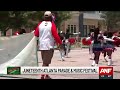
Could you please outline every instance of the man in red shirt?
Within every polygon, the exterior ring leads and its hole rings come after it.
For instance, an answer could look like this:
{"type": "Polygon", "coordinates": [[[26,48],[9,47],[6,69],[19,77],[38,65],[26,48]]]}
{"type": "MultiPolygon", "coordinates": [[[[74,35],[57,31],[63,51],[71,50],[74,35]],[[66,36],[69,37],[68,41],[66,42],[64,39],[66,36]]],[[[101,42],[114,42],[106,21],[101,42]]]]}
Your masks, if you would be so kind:
{"type": "MultiPolygon", "coordinates": [[[[56,44],[61,46],[62,44],[62,42],[57,32],[56,26],[52,19],[52,13],[50,11],[46,11],[44,14],[44,20],[38,24],[37,28],[36,28],[34,33],[37,38],[38,36],[39,40],[39,49],[41,52],[41,56],[43,61],[43,65],[41,66],[49,66],[49,65],[51,62],[52,56],[53,58],[54,50],[55,42],[58,43],[56,44]]],[[[46,79],[51,78],[47,75],[41,75],[41,79],[46,79]]]]}

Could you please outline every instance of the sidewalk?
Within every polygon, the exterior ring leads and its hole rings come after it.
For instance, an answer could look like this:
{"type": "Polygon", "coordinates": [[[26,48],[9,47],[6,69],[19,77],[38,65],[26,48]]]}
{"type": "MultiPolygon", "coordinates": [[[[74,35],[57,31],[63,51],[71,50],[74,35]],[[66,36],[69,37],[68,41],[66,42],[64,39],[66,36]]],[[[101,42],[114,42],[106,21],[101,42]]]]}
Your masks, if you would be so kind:
{"type": "MultiPolygon", "coordinates": [[[[65,61],[60,61],[60,54],[58,50],[55,50],[54,55],[52,60],[52,64],[51,62],[50,67],[54,66],[57,67],[61,67],[59,66],[64,67],[91,67],[92,60],[89,60],[89,54],[88,49],[81,49],[80,48],[76,49],[71,50],[70,54],[69,52],[69,58],[65,58],[65,61]]],[[[114,79],[120,79],[120,48],[117,48],[117,52],[116,50],[113,54],[113,61],[114,75],[114,77],[113,75],[114,79]]],[[[97,75],[50,75],[52,79],[99,79],[99,76],[97,75]]],[[[41,77],[38,75],[20,75],[17,77],[32,79],[38,79],[41,77]]],[[[101,55],[99,65],[100,66],[107,66],[107,63],[104,61],[102,53],[101,55]]],[[[38,52],[39,64],[41,67],[42,65],[42,63],[40,51],[38,52]]],[[[1,79],[4,79],[4,77],[1,78],[0,76],[1,79]]],[[[16,74],[15,76],[17,76],[16,74]]]]}

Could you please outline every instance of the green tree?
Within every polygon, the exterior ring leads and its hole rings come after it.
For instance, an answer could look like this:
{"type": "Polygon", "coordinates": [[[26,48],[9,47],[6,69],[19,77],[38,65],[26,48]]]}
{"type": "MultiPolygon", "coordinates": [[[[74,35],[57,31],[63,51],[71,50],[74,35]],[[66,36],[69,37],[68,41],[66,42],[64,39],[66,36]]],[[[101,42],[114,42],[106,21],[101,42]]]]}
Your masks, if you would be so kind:
{"type": "MultiPolygon", "coordinates": [[[[18,29],[22,27],[22,26],[32,28],[36,26],[37,26],[38,22],[40,22],[43,18],[44,12],[46,11],[0,11],[0,30],[4,32],[4,35],[9,28],[16,29],[18,29]]],[[[56,17],[56,23],[58,28],[60,28],[61,23],[65,20],[69,19],[70,17],[70,12],[66,11],[55,11],[57,12],[56,17]]]]}
{"type": "MultiPolygon", "coordinates": [[[[56,20],[55,20],[56,26],[57,26],[58,30],[60,29],[60,26],[62,22],[66,20],[71,18],[71,14],[70,14],[70,11],[50,11],[55,14],[56,20]]],[[[31,23],[34,26],[37,25],[39,21],[41,21],[43,19],[43,16],[45,11],[35,11],[33,12],[34,13],[29,15],[29,17],[28,17],[31,20],[31,22],[34,22],[34,24],[33,23],[31,23]]],[[[31,13],[31,12],[30,12],[31,13]]],[[[30,24],[29,25],[30,25],[30,24]]]]}
{"type": "Polygon", "coordinates": [[[9,22],[9,18],[10,12],[8,11],[0,11],[0,30],[3,31],[4,35],[6,34],[4,33],[8,30],[9,22]]]}
{"type": "Polygon", "coordinates": [[[120,28],[120,11],[115,11],[117,12],[113,11],[103,11],[101,17],[105,19],[106,21],[106,25],[107,23],[108,30],[113,30],[117,28],[120,28]]]}
{"type": "Polygon", "coordinates": [[[70,11],[57,11],[56,20],[56,24],[59,31],[60,29],[60,27],[63,21],[67,21],[66,20],[71,18],[71,14],[70,11]]]}
{"type": "Polygon", "coordinates": [[[6,31],[10,28],[14,29],[18,29],[22,27],[22,26],[27,27],[33,27],[34,23],[35,22],[31,22],[30,19],[33,21],[35,18],[36,20],[37,15],[33,12],[35,11],[0,11],[0,28],[2,32],[3,30],[5,36],[6,31]],[[31,16],[34,16],[32,19],[31,16]]]}
{"type": "Polygon", "coordinates": [[[27,15],[28,15],[27,20],[28,20],[25,26],[27,27],[31,27],[32,28],[36,26],[37,26],[38,23],[43,19],[44,11],[30,11],[32,12],[28,12],[27,15]]]}
{"type": "MultiPolygon", "coordinates": [[[[66,20],[71,18],[71,16],[70,11],[50,11],[55,14],[56,20],[55,21],[57,28],[60,28],[61,23],[66,20]]],[[[37,21],[39,21],[43,19],[43,16],[45,11],[37,11],[29,18],[32,18],[32,20],[37,21]]]]}

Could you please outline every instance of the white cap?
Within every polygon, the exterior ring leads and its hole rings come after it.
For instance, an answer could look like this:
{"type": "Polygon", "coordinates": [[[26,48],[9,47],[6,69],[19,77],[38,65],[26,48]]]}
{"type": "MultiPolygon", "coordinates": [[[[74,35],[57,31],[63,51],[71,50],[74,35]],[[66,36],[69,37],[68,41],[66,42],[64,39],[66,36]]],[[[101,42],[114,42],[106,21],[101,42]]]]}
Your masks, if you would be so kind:
{"type": "Polygon", "coordinates": [[[46,17],[52,16],[52,13],[50,11],[46,11],[44,14],[45,18],[46,17]]]}

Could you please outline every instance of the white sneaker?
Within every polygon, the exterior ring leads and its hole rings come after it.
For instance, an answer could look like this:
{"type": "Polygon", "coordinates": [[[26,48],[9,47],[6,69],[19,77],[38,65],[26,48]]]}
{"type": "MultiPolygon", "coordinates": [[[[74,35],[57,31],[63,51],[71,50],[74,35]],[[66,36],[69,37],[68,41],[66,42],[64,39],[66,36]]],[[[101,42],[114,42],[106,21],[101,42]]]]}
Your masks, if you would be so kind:
{"type": "Polygon", "coordinates": [[[91,66],[95,66],[95,61],[93,59],[93,62],[91,66]]]}
{"type": "Polygon", "coordinates": [[[109,59],[108,64],[108,66],[111,66],[112,64],[112,59],[109,59]]]}
{"type": "Polygon", "coordinates": [[[93,59],[93,55],[91,53],[90,55],[90,59],[93,59]]]}
{"type": "Polygon", "coordinates": [[[108,62],[107,58],[108,59],[107,55],[105,58],[104,56],[104,60],[107,62],[108,62]]]}

